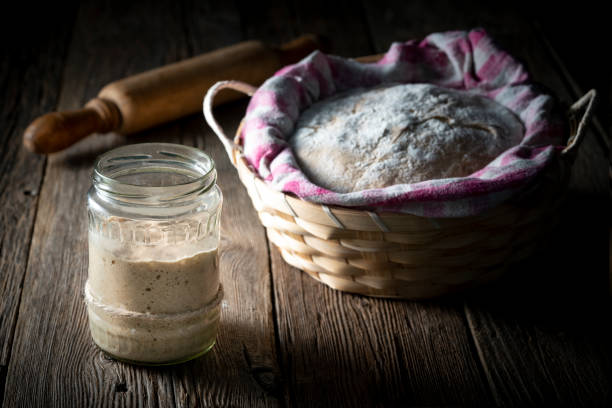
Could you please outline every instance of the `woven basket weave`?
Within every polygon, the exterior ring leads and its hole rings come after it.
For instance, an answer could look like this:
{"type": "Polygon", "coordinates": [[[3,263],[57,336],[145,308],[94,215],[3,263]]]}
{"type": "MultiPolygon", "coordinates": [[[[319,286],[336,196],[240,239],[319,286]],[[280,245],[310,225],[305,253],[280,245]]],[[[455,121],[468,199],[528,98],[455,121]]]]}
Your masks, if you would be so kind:
{"type": "Polygon", "coordinates": [[[229,88],[253,95],[255,87],[236,81],[225,81],[217,84],[209,90],[204,101],[204,113],[209,124],[220,138],[248,193],[271,242],[278,247],[285,261],[334,289],[371,296],[416,299],[430,298],[462,290],[496,278],[506,270],[510,264],[528,257],[556,222],[560,203],[564,195],[576,150],[583,136],[595,98],[595,90],[589,92],[567,110],[571,130],[566,147],[535,183],[505,203],[477,216],[458,218],[427,218],[408,214],[382,213],[315,204],[272,189],[252,169],[242,154],[239,128],[234,141],[227,138],[212,114],[212,100],[220,89],[229,88]]]}

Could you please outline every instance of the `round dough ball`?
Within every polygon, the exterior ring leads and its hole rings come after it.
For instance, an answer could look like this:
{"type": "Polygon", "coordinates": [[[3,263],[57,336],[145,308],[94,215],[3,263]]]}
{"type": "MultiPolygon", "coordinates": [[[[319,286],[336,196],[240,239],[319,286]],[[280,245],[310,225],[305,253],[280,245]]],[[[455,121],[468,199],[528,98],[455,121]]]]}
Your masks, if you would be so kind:
{"type": "Polygon", "coordinates": [[[513,112],[489,98],[466,91],[455,90],[427,84],[390,84],[370,89],[354,89],[315,103],[303,112],[289,141],[301,169],[313,183],[339,193],[344,193],[443,178],[466,176],[484,167],[502,152],[520,143],[524,133],[523,124],[513,112]]]}

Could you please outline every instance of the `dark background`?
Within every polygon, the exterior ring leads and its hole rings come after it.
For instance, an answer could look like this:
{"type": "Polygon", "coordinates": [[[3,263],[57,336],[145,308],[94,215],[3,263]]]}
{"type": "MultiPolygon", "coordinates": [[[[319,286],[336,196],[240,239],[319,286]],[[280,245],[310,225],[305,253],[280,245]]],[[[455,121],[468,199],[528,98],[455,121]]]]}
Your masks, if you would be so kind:
{"type": "MultiPolygon", "coordinates": [[[[593,88],[598,90],[599,100],[597,111],[598,118],[609,135],[612,122],[612,111],[610,107],[612,88],[612,50],[609,12],[605,11],[602,6],[605,2],[586,1],[572,2],[546,2],[521,0],[509,2],[473,0],[463,2],[465,9],[482,8],[502,14],[515,10],[539,27],[572,76],[583,91],[593,88]]],[[[47,2],[38,4],[27,2],[12,2],[10,7],[5,7],[0,14],[0,26],[2,50],[2,64],[28,64],[27,59],[22,58],[29,52],[19,52],[25,48],[30,49],[34,48],[44,52],[49,37],[45,34],[57,28],[57,22],[66,19],[58,17],[68,14],[76,15],[78,8],[78,2],[47,2]]],[[[146,1],[140,3],[145,17],[147,5],[151,3],[146,1]]],[[[338,12],[330,0],[330,14],[338,12]]],[[[266,7],[266,1],[257,1],[258,7],[266,7]]],[[[355,7],[360,7],[360,1],[355,1],[355,7]]],[[[472,27],[459,27],[455,29],[468,29],[472,27]]],[[[138,41],[138,37],[125,40],[138,41]]],[[[428,18],[425,16],[416,16],[413,18],[428,18]]],[[[161,33],[165,28],[159,27],[161,33]]]]}
{"type": "Polygon", "coordinates": [[[576,80],[583,91],[593,88],[597,89],[599,98],[597,109],[597,115],[609,136],[612,123],[612,112],[610,105],[612,90],[612,50],[609,12],[604,12],[603,8],[595,2],[560,2],[556,3],[540,2],[533,2],[533,10],[529,6],[530,2],[522,2],[523,6],[521,10],[533,20],[535,24],[539,25],[571,75],[576,80]]]}
{"type": "MultiPolygon", "coordinates": [[[[298,355],[292,360],[297,365],[285,367],[286,379],[298,397],[311,390],[308,384],[311,366],[316,368],[343,369],[327,385],[320,375],[312,383],[318,387],[328,386],[316,394],[327,395],[359,395],[356,389],[333,389],[343,383],[343,375],[349,380],[345,384],[356,385],[370,371],[360,371],[363,363],[372,373],[383,373],[393,360],[385,361],[385,355],[394,355],[403,362],[397,366],[406,372],[395,372],[377,379],[388,381],[411,378],[414,358],[438,369],[437,354],[424,354],[424,350],[440,351],[457,323],[462,331],[468,314],[477,328],[502,396],[513,396],[514,406],[526,405],[515,402],[562,401],[562,397],[582,398],[585,406],[590,401],[609,401],[611,395],[605,386],[611,376],[606,208],[604,199],[576,194],[568,206],[565,232],[548,244],[546,255],[537,267],[520,270],[517,267],[515,277],[500,282],[495,288],[467,300],[466,307],[462,298],[445,302],[379,302],[327,290],[307,277],[294,279],[272,248],[267,255],[272,257],[275,284],[272,289],[286,315],[277,313],[278,357],[298,355]],[[349,324],[365,330],[388,327],[373,318],[389,316],[393,326],[403,328],[394,343],[385,343],[382,356],[367,360],[364,357],[353,359],[338,335],[349,324]],[[321,347],[299,342],[301,335],[320,325],[313,317],[321,320],[330,333],[321,335],[321,347]],[[407,358],[388,344],[401,344],[401,334],[422,346],[404,349],[417,352],[407,358]],[[324,311],[302,308],[300,300],[306,299],[324,311]],[[406,323],[402,320],[402,312],[418,319],[406,323]],[[337,311],[350,310],[346,321],[337,311]],[[293,344],[289,340],[296,338],[298,343],[293,344]]],[[[0,91],[5,105],[0,107],[0,215],[8,214],[0,239],[0,276],[7,273],[6,264],[17,270],[13,294],[24,288],[21,303],[25,311],[17,320],[19,325],[5,332],[16,334],[10,365],[0,365],[0,403],[5,382],[9,390],[20,388],[24,394],[38,389],[35,396],[60,399],[64,396],[47,390],[69,390],[64,402],[79,394],[79,391],[98,391],[102,398],[123,395],[126,401],[130,395],[145,395],[136,386],[157,391],[159,384],[175,384],[178,391],[184,379],[223,377],[223,373],[239,373],[251,381],[250,356],[245,367],[239,341],[235,352],[218,349],[222,363],[216,365],[212,359],[172,371],[132,371],[129,367],[110,368],[110,364],[102,360],[104,383],[83,382],[81,377],[91,380],[99,372],[91,369],[89,360],[74,358],[70,346],[90,343],[65,341],[63,328],[52,326],[50,339],[27,330],[29,321],[42,322],[40,326],[55,321],[31,312],[57,307],[71,300],[61,289],[80,290],[80,283],[70,281],[71,273],[35,265],[41,258],[57,269],[64,264],[51,256],[66,257],[66,262],[81,262],[83,257],[67,257],[74,248],[69,226],[59,231],[49,231],[49,236],[58,241],[51,249],[32,248],[34,256],[28,257],[33,220],[44,221],[44,217],[70,214],[74,210],[63,208],[57,213],[50,211],[54,199],[66,205],[68,193],[83,198],[93,155],[70,160],[63,156],[46,160],[24,152],[18,139],[28,122],[43,111],[57,108],[58,94],[64,88],[64,107],[76,107],[95,95],[101,84],[115,78],[113,73],[135,72],[134,67],[154,68],[146,64],[166,63],[188,57],[193,49],[189,45],[167,52],[143,52],[142,54],[160,54],[144,61],[134,61],[140,48],[173,43],[162,39],[177,34],[176,27],[188,30],[197,24],[183,24],[183,19],[189,22],[189,11],[208,11],[207,2],[189,1],[166,2],[176,32],[172,33],[162,25],[141,35],[134,27],[156,24],[147,20],[151,15],[160,15],[159,6],[154,12],[146,12],[153,2],[144,1],[105,1],[85,7],[87,20],[100,18],[104,23],[129,9],[129,18],[118,24],[79,25],[80,31],[74,29],[80,4],[75,2],[49,2],[41,5],[25,1],[4,4],[0,11],[0,91]],[[71,372],[61,372],[66,355],[78,363],[71,372]],[[71,47],[57,43],[78,45],[67,70],[64,62],[71,47]],[[22,373],[49,378],[48,388],[34,388],[43,383],[22,373]],[[108,40],[117,37],[114,34],[133,33],[115,44],[108,40]],[[208,373],[209,366],[224,369],[208,373]],[[40,189],[40,214],[36,196],[40,189]],[[3,254],[18,254],[15,260],[3,254]],[[32,81],[36,86],[20,86],[32,81]],[[59,354],[47,358],[51,350],[59,354]],[[79,83],[77,87],[59,85],[79,83]],[[30,259],[27,275],[25,264],[30,259]]],[[[393,21],[434,23],[419,26],[443,25],[449,29],[468,29],[480,24],[502,34],[517,36],[517,28],[490,26],[492,21],[514,21],[512,18],[479,20],[481,17],[465,18],[474,9],[485,9],[479,16],[515,15],[517,12],[541,31],[552,47],[542,48],[542,52],[558,55],[559,61],[551,61],[552,68],[540,71],[561,74],[573,96],[592,88],[599,92],[597,115],[609,139],[612,119],[610,107],[612,67],[610,61],[609,14],[593,2],[575,2],[565,7],[559,3],[529,2],[522,0],[503,3],[498,1],[436,2],[436,4],[460,4],[468,11],[461,21],[474,21],[469,27],[452,24],[452,14],[440,9],[440,18],[426,13],[409,14],[406,10],[431,10],[426,1],[405,3],[410,5],[401,12],[386,5],[380,14],[393,25],[393,21]]],[[[318,17],[311,13],[307,19],[310,27],[321,27],[337,35],[331,38],[331,52],[353,52],[349,50],[377,49],[379,52],[385,44],[369,47],[363,38],[361,44],[344,34],[352,31],[320,21],[341,21],[337,16],[346,13],[329,0],[329,14],[326,12],[318,17]]],[[[240,18],[256,22],[259,33],[267,34],[266,41],[282,43],[298,34],[284,30],[286,37],[276,39],[276,31],[259,25],[275,25],[272,19],[285,13],[276,13],[267,2],[226,1],[240,9],[240,18]]],[[[202,116],[195,117],[149,131],[144,136],[150,139],[162,136],[179,140],[175,135],[202,138],[202,116]]],[[[412,383],[424,385],[414,401],[448,401],[443,389],[434,388],[432,378],[415,377],[412,383]]],[[[216,44],[254,37],[242,21],[234,37],[212,42],[216,44]]],[[[275,4],[287,5],[292,22],[301,19],[297,0],[284,0],[275,4]]],[[[240,117],[240,106],[223,108],[225,123],[240,117]]],[[[350,14],[366,21],[366,7],[356,0],[350,14]]],[[[244,193],[233,172],[226,172],[226,182],[232,176],[238,189],[234,197],[244,193]]],[[[464,372],[446,372],[453,379],[467,378],[464,372]]],[[[590,132],[599,138],[599,146],[605,146],[605,136],[598,132],[590,132]]],[[[38,226],[38,237],[46,237],[45,226],[38,226]]],[[[397,387],[396,392],[406,398],[410,391],[397,387]]],[[[380,385],[379,389],[392,390],[395,383],[380,385]]],[[[204,399],[210,388],[197,388],[204,399]]],[[[227,327],[225,337],[240,332],[227,327]]],[[[453,354],[450,358],[461,362],[465,356],[453,354]]],[[[252,350],[255,340],[244,340],[252,350]]],[[[389,336],[397,334],[390,329],[382,334],[389,336]]],[[[73,157],[79,155],[79,146],[73,149],[73,157]]],[[[242,210],[253,211],[245,201],[242,210]]],[[[57,319],[61,324],[70,322],[69,318],[57,319]]],[[[110,147],[112,140],[98,146],[110,147]]],[[[236,21],[219,21],[218,26],[236,21]]],[[[19,298],[11,310],[18,310],[19,298]]],[[[475,393],[471,387],[462,394],[475,393]]],[[[477,352],[468,350],[469,359],[477,352]]],[[[257,254],[267,252],[259,246],[257,254]]],[[[491,402],[486,394],[480,399],[491,402]]],[[[452,344],[466,345],[457,341],[449,341],[452,344]]],[[[193,32],[185,38],[197,37],[193,32]]]]}

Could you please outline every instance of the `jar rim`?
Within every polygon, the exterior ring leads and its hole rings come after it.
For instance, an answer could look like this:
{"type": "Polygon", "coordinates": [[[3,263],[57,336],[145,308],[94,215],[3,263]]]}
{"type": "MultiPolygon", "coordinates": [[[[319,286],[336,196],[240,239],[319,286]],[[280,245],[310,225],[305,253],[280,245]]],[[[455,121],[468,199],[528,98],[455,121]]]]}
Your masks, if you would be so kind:
{"type": "Polygon", "coordinates": [[[95,162],[92,176],[94,188],[105,197],[133,204],[154,205],[161,205],[172,202],[189,200],[207,191],[216,184],[216,173],[215,164],[212,158],[201,150],[194,147],[169,143],[141,143],[122,146],[111,150],[99,156],[95,162]]]}

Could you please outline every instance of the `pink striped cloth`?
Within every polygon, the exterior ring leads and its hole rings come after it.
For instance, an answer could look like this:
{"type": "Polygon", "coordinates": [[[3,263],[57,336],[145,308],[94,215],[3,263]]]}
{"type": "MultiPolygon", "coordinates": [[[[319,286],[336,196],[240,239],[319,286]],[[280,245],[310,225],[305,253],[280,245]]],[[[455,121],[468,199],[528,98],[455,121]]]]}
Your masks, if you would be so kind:
{"type": "Polygon", "coordinates": [[[496,46],[490,36],[482,28],[469,31],[456,31],[431,34],[423,40],[392,44],[385,56],[377,63],[365,64],[316,51],[296,64],[285,67],[264,83],[253,95],[248,107],[241,135],[245,157],[259,175],[274,189],[295,195],[309,202],[363,209],[406,213],[430,217],[458,217],[478,214],[506,200],[531,181],[549,164],[560,151],[566,126],[553,97],[542,92],[530,79],[525,67],[510,55],[496,46]],[[482,169],[466,177],[437,179],[410,184],[399,184],[379,189],[372,189],[348,193],[337,193],[316,185],[309,181],[300,169],[286,140],[291,135],[300,112],[318,100],[355,87],[375,86],[385,82],[414,83],[430,83],[451,88],[469,90],[491,98],[512,110],[522,121],[525,127],[525,136],[520,144],[505,151],[482,169]]]}

